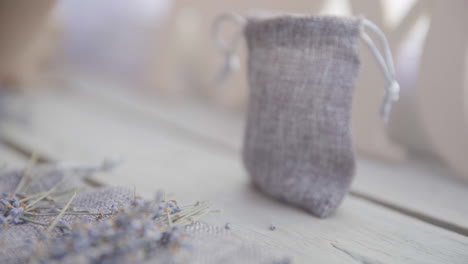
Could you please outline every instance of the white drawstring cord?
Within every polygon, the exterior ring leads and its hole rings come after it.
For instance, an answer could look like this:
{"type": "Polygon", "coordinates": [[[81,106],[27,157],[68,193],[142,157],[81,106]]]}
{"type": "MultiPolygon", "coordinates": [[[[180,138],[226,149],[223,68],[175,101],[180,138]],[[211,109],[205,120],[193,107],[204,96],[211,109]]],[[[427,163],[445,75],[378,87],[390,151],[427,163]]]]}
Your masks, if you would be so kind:
{"type": "Polygon", "coordinates": [[[242,29],[246,23],[246,19],[242,16],[231,13],[225,13],[216,17],[213,23],[212,30],[212,35],[216,45],[219,51],[223,54],[225,59],[224,63],[216,77],[215,82],[219,84],[225,81],[225,80],[233,71],[237,70],[240,66],[239,58],[236,52],[236,48],[242,36],[242,29]],[[221,38],[219,32],[221,24],[228,20],[230,20],[241,26],[241,30],[237,31],[228,44],[221,38]]]}
{"type": "Polygon", "coordinates": [[[393,60],[390,48],[387,39],[382,31],[375,24],[368,20],[364,18],[363,23],[364,28],[369,30],[375,34],[380,40],[382,44],[384,52],[385,58],[382,55],[376,46],[374,42],[366,32],[362,32],[361,37],[370,50],[377,61],[384,75],[386,82],[384,100],[381,107],[381,115],[385,122],[389,122],[388,121],[393,103],[399,100],[400,87],[398,83],[395,78],[395,72],[393,60]]]}

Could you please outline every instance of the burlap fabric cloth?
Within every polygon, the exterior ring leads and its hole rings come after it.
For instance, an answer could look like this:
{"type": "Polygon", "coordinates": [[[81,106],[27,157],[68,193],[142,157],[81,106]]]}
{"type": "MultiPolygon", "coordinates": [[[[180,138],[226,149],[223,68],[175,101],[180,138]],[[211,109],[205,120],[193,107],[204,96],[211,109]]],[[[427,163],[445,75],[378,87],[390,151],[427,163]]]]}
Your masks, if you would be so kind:
{"type": "MultiPolygon", "coordinates": [[[[148,260],[148,263],[288,263],[285,258],[265,247],[255,244],[252,240],[220,227],[211,226],[200,222],[183,227],[183,232],[189,235],[185,243],[189,243],[189,250],[175,256],[169,251],[161,251],[148,260]]],[[[89,171],[57,169],[53,166],[43,166],[32,170],[32,178],[43,175],[41,179],[29,188],[29,193],[33,193],[48,190],[62,180],[58,188],[64,190],[74,187],[86,187],[87,189],[79,193],[73,203],[77,210],[87,210],[95,212],[108,212],[112,210],[112,206],[116,204],[127,207],[134,198],[134,193],[132,189],[116,187],[107,187],[97,188],[89,187],[82,180],[84,176],[89,176],[89,171]]],[[[0,231],[0,263],[35,263],[31,258],[32,248],[25,246],[42,238],[46,227],[29,223],[16,225],[12,224],[0,231]]],[[[19,182],[24,170],[0,171],[0,193],[14,191],[19,182]]],[[[113,216],[105,216],[99,219],[95,216],[64,216],[63,220],[70,224],[80,222],[84,222],[98,224],[113,216]]],[[[73,257],[64,259],[59,262],[61,263],[89,263],[80,258],[73,257]]],[[[44,216],[33,218],[44,223],[52,221],[53,217],[44,216]]],[[[56,230],[52,235],[59,236],[63,234],[56,230]]],[[[51,260],[45,263],[60,263],[51,260]]],[[[115,261],[111,263],[122,263],[115,261]]]]}

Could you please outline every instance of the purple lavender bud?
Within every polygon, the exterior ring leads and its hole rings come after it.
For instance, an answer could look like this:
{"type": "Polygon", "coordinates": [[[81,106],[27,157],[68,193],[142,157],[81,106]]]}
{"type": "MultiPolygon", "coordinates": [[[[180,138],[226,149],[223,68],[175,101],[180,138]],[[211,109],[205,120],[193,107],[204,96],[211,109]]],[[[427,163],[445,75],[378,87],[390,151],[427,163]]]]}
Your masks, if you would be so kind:
{"type": "Polygon", "coordinates": [[[24,194],[20,193],[16,193],[15,196],[21,199],[25,198],[27,196],[24,194]]]}
{"type": "Polygon", "coordinates": [[[110,212],[115,212],[119,210],[117,209],[119,209],[117,205],[113,204],[112,203],[110,210],[112,211],[110,212]]]}
{"type": "Polygon", "coordinates": [[[169,201],[168,200],[167,205],[170,209],[170,213],[173,214],[177,213],[181,211],[180,207],[174,202],[173,201],[169,201]]]}
{"type": "Polygon", "coordinates": [[[51,213],[60,213],[60,209],[56,207],[53,207],[49,209],[48,212],[51,213]]]}
{"type": "Polygon", "coordinates": [[[68,224],[65,220],[61,219],[57,222],[57,226],[62,227],[68,227],[68,224]]]}
{"type": "Polygon", "coordinates": [[[175,226],[170,229],[164,232],[163,233],[161,238],[159,241],[159,243],[163,246],[167,246],[172,243],[171,242],[175,240],[181,235],[180,233],[180,229],[176,226],[175,226]]]}
{"type": "Polygon", "coordinates": [[[141,207],[139,206],[143,205],[143,201],[140,199],[136,199],[132,201],[132,205],[135,207],[141,207]]]}
{"type": "Polygon", "coordinates": [[[7,224],[7,221],[5,217],[1,215],[0,216],[0,225],[4,225],[7,224]]]}
{"type": "Polygon", "coordinates": [[[178,206],[174,208],[171,210],[172,215],[173,214],[181,212],[181,210],[178,206]]]}
{"type": "Polygon", "coordinates": [[[156,213],[152,218],[152,220],[155,220],[161,216],[162,216],[162,211],[157,210],[159,211],[157,212],[156,213]]]}
{"type": "Polygon", "coordinates": [[[272,222],[269,227],[270,230],[272,231],[276,230],[276,227],[272,222]]]}
{"type": "Polygon", "coordinates": [[[161,232],[156,232],[152,234],[151,238],[155,241],[160,241],[162,239],[163,235],[163,233],[161,232]]]}
{"type": "Polygon", "coordinates": [[[9,215],[10,215],[15,219],[20,217],[24,211],[25,210],[21,207],[17,207],[19,208],[13,208],[9,211],[9,215]]]}
{"type": "Polygon", "coordinates": [[[8,200],[4,199],[0,199],[0,204],[5,207],[9,207],[7,206],[11,204],[10,203],[8,200]]]}
{"type": "Polygon", "coordinates": [[[8,200],[13,207],[19,207],[19,203],[18,198],[14,197],[15,198],[8,199],[8,200]]]}
{"type": "Polygon", "coordinates": [[[21,219],[17,218],[13,218],[12,221],[13,224],[18,224],[16,225],[20,224],[24,224],[25,222],[21,219]]]}

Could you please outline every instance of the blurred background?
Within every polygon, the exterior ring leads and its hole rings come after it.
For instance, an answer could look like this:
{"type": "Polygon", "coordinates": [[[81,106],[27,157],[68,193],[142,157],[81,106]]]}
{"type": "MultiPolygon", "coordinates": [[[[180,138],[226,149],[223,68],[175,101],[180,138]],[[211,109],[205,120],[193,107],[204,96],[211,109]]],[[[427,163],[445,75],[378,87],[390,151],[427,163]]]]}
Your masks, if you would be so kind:
{"type": "MultiPolygon", "coordinates": [[[[401,99],[394,107],[389,124],[385,125],[379,116],[379,106],[383,100],[384,81],[375,61],[364,46],[361,50],[362,66],[354,98],[352,125],[355,146],[358,154],[392,164],[410,164],[415,160],[425,160],[439,167],[447,167],[460,178],[468,180],[468,119],[466,91],[468,87],[468,55],[467,50],[468,2],[464,0],[441,1],[435,0],[275,0],[242,0],[230,1],[208,0],[187,1],[179,0],[44,0],[26,1],[0,1],[0,87],[2,93],[49,90],[90,89],[106,97],[119,97],[149,108],[157,102],[164,102],[171,110],[191,118],[192,109],[175,106],[200,105],[206,110],[228,116],[242,124],[246,108],[248,86],[246,82],[245,65],[246,50],[243,41],[239,46],[240,67],[222,83],[215,82],[214,78],[225,59],[216,48],[211,33],[211,23],[217,15],[226,11],[244,14],[250,10],[267,10],[283,12],[340,15],[363,15],[381,27],[388,37],[395,59],[398,80],[401,86],[401,99]]],[[[234,123],[227,118],[217,124],[215,136],[228,140],[234,123]]],[[[224,38],[228,38],[241,28],[229,23],[222,28],[224,38]]],[[[202,116],[189,121],[195,124],[204,122],[202,116]]],[[[8,101],[3,99],[0,104],[4,112],[8,101]]]]}

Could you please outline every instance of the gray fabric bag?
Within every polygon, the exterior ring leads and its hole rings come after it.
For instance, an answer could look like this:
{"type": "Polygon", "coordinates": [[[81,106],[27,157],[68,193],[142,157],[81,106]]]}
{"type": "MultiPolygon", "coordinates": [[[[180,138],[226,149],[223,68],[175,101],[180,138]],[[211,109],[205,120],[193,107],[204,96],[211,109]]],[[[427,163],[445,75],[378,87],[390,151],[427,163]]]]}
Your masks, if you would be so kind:
{"type": "MultiPolygon", "coordinates": [[[[384,34],[372,23],[362,18],[300,15],[250,16],[242,22],[242,17],[231,15],[234,20],[243,24],[248,51],[248,81],[250,89],[246,128],[243,149],[243,162],[255,186],[263,192],[273,197],[303,208],[319,217],[326,217],[333,213],[342,201],[350,186],[355,168],[355,160],[350,126],[352,95],[360,64],[358,50],[359,41],[361,37],[371,50],[381,66],[387,80],[386,95],[382,110],[384,117],[388,116],[391,103],[397,99],[399,87],[394,78],[393,63],[384,34]],[[384,45],[386,58],[382,57],[371,39],[363,30],[368,28],[381,38],[384,45]]],[[[230,18],[227,14],[220,18],[230,18]]],[[[228,51],[224,54],[234,54],[228,51]]]]}

